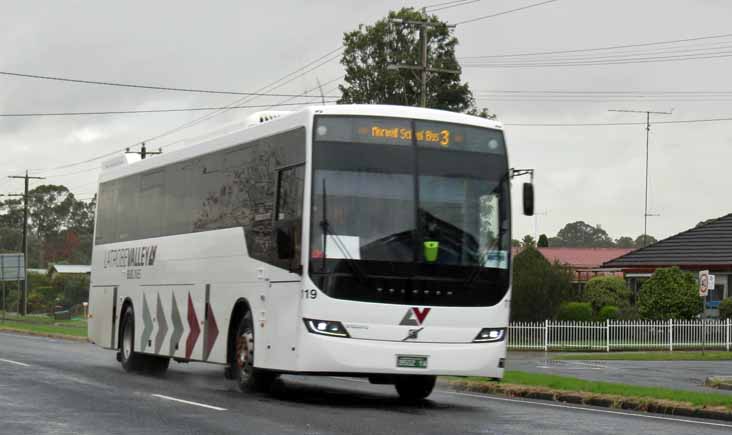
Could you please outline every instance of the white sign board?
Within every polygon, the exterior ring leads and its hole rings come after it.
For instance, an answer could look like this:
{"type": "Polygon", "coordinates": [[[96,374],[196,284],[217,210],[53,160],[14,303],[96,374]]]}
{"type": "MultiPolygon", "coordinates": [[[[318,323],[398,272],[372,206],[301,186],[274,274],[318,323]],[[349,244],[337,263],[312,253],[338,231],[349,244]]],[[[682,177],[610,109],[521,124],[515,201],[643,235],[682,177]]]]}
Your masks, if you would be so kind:
{"type": "Polygon", "coordinates": [[[710,274],[709,276],[708,274],[708,289],[709,291],[713,291],[715,288],[715,275],[710,274]]]}
{"type": "Polygon", "coordinates": [[[21,253],[9,253],[7,254],[0,254],[0,281],[11,281],[24,280],[24,255],[21,253]]]}
{"type": "Polygon", "coordinates": [[[708,293],[709,285],[709,270],[703,270],[699,272],[699,297],[706,297],[708,293]]]}

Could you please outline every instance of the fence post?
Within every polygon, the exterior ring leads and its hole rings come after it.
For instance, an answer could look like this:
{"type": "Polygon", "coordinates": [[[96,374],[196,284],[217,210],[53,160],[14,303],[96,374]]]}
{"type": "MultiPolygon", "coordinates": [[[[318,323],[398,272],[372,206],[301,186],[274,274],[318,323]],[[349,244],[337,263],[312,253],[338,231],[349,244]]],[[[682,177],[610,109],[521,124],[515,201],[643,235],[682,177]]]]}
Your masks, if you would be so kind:
{"type": "Polygon", "coordinates": [[[545,320],[544,342],[544,351],[547,352],[548,350],[548,342],[549,332],[548,334],[549,328],[549,320],[545,320]]]}
{"type": "Polygon", "coordinates": [[[606,328],[606,352],[610,352],[610,319],[607,319],[606,328]]]}
{"type": "Polygon", "coordinates": [[[730,318],[727,318],[726,321],[726,350],[729,351],[730,351],[730,336],[731,322],[730,318]]]}
{"type": "Polygon", "coordinates": [[[673,319],[669,319],[669,346],[670,352],[673,352],[673,319]]]}

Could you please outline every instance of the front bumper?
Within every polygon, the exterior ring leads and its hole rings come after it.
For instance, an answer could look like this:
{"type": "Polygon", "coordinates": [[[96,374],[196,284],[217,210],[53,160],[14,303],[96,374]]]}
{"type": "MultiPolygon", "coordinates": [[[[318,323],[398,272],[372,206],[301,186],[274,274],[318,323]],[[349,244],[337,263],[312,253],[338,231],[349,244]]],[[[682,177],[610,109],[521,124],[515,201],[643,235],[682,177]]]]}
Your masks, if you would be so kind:
{"type": "Polygon", "coordinates": [[[300,337],[297,368],[301,372],[316,373],[371,374],[417,374],[426,375],[481,376],[495,378],[503,378],[503,370],[502,363],[506,355],[506,342],[490,343],[429,343],[384,341],[322,336],[305,332],[300,337]],[[397,355],[410,355],[427,356],[427,368],[410,368],[396,367],[397,355]]]}

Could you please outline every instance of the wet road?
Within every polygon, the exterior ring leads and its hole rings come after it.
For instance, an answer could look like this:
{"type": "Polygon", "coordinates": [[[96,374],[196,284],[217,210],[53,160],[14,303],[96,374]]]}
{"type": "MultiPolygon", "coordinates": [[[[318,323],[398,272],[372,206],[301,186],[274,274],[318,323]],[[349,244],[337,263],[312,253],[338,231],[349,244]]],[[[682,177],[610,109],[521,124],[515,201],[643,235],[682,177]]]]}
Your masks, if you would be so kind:
{"type": "Polygon", "coordinates": [[[284,377],[269,394],[239,393],[231,381],[224,380],[221,367],[201,364],[172,364],[168,373],[162,378],[124,373],[110,351],[105,351],[88,344],[0,333],[0,434],[92,434],[113,433],[156,434],[179,433],[344,434],[450,434],[454,433],[509,434],[563,434],[572,433],[595,434],[638,433],[686,434],[691,433],[731,433],[732,423],[677,418],[578,406],[570,406],[549,402],[517,400],[501,397],[437,391],[421,405],[406,405],[399,402],[392,387],[372,385],[361,381],[342,378],[284,377]]]}

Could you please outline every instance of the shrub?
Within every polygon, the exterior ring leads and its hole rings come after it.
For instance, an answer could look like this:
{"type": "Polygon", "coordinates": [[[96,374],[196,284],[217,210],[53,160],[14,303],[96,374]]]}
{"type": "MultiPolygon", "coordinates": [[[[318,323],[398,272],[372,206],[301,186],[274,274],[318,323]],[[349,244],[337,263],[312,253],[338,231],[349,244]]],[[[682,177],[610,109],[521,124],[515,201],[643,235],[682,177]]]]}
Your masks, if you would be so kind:
{"type": "Polygon", "coordinates": [[[558,320],[573,321],[591,321],[593,316],[592,308],[590,304],[585,302],[568,302],[561,305],[557,316],[558,320]]]}
{"type": "Polygon", "coordinates": [[[719,307],[719,313],[720,319],[725,319],[732,318],[732,299],[728,298],[721,301],[719,307]]]}
{"type": "Polygon", "coordinates": [[[87,275],[75,274],[56,274],[51,282],[52,286],[60,296],[64,305],[71,306],[88,300],[89,290],[89,278],[87,275]]]}
{"type": "Polygon", "coordinates": [[[597,276],[588,281],[583,294],[583,299],[591,304],[594,312],[598,314],[601,308],[609,305],[617,307],[624,307],[630,305],[631,292],[622,278],[614,276],[597,276]]]}
{"type": "Polygon", "coordinates": [[[657,320],[676,319],[689,319],[694,318],[702,312],[703,308],[702,300],[698,295],[698,288],[694,276],[688,272],[684,272],[675,266],[670,268],[657,269],[651,278],[642,285],[639,296],[638,305],[641,316],[645,319],[657,320]]]}
{"type": "Polygon", "coordinates": [[[618,320],[620,315],[620,309],[616,306],[610,305],[606,305],[599,310],[598,316],[598,320],[604,321],[609,320],[618,320]]]}
{"type": "Polygon", "coordinates": [[[627,306],[619,309],[617,320],[624,320],[629,321],[640,320],[642,318],[638,309],[636,306],[627,306]]]}
{"type": "Polygon", "coordinates": [[[551,264],[536,248],[528,247],[514,257],[511,304],[511,319],[517,321],[542,321],[554,317],[560,304],[572,288],[572,274],[567,268],[558,264],[551,264]]]}

